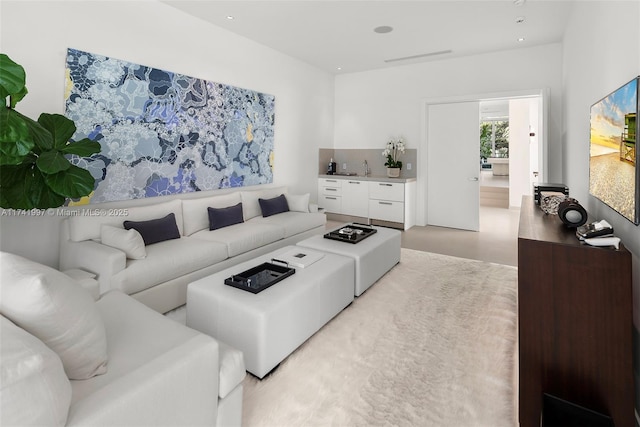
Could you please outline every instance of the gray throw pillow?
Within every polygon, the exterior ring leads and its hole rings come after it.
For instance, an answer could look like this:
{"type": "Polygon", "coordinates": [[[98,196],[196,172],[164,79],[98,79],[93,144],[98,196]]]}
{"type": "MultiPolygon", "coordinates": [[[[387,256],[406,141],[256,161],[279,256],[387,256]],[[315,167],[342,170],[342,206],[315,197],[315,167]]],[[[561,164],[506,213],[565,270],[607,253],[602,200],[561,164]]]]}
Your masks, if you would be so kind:
{"type": "Polygon", "coordinates": [[[123,225],[126,230],[133,229],[139,232],[143,239],[145,245],[149,245],[168,240],[180,238],[180,233],[176,223],[175,214],[171,213],[162,218],[145,221],[124,221],[123,225]]]}
{"type": "Polygon", "coordinates": [[[223,208],[216,208],[208,207],[209,226],[209,230],[214,230],[243,222],[243,217],[242,202],[235,205],[223,208]]]}
{"type": "Polygon", "coordinates": [[[270,199],[258,199],[261,209],[263,217],[268,217],[277,214],[289,211],[288,203],[284,194],[281,194],[280,196],[270,199]]]}

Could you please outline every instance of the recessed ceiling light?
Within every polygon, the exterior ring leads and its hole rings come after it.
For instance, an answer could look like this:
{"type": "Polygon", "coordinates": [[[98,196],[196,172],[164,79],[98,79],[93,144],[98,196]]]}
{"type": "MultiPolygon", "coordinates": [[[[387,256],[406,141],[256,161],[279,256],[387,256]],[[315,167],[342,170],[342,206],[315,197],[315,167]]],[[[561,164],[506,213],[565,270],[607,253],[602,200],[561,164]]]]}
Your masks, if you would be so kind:
{"type": "Polygon", "coordinates": [[[393,31],[393,28],[390,26],[379,26],[373,29],[374,32],[381,34],[389,33],[389,32],[393,31]]]}
{"type": "Polygon", "coordinates": [[[516,40],[519,42],[524,42],[525,40],[525,38],[524,37],[520,37],[516,40]]]}
{"type": "Polygon", "coordinates": [[[527,0],[513,0],[514,5],[519,6],[523,5],[526,1],[527,0]]]}
{"type": "Polygon", "coordinates": [[[338,71],[342,70],[342,67],[337,67],[337,69],[338,71]]]}
{"type": "Polygon", "coordinates": [[[234,16],[228,15],[226,18],[229,20],[233,20],[234,18],[234,16]]]}
{"type": "Polygon", "coordinates": [[[518,24],[523,23],[525,21],[525,17],[524,16],[520,16],[516,18],[515,22],[518,24]]]}

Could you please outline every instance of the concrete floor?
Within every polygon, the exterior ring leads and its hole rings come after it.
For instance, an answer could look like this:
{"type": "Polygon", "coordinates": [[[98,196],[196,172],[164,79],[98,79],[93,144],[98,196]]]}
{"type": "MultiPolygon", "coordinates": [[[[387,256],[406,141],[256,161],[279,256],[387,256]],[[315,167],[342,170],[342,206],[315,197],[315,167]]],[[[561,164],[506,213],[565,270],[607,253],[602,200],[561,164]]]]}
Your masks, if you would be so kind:
{"type": "MultiPolygon", "coordinates": [[[[480,231],[476,232],[433,226],[415,226],[402,233],[402,247],[470,259],[474,259],[508,265],[517,266],[517,240],[520,209],[512,209],[481,206],[480,211],[480,231]]],[[[328,220],[327,228],[335,228],[342,223],[328,220]]]]}

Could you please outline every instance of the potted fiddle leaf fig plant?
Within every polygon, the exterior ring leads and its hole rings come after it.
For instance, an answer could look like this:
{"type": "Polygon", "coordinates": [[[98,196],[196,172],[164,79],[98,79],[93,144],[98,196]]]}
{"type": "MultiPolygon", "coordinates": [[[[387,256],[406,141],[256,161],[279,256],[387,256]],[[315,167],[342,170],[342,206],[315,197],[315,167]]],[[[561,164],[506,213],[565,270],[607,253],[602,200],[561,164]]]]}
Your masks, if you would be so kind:
{"type": "Polygon", "coordinates": [[[31,210],[53,208],[62,206],[67,198],[75,199],[89,195],[93,190],[95,180],[89,171],[72,164],[68,158],[69,154],[87,157],[100,151],[100,144],[87,138],[77,141],[71,139],[76,130],[74,122],[62,115],[42,113],[36,122],[15,110],[16,104],[22,100],[27,93],[25,69],[4,54],[0,54],[0,92],[5,104],[0,110],[0,206],[4,208],[31,210]]]}

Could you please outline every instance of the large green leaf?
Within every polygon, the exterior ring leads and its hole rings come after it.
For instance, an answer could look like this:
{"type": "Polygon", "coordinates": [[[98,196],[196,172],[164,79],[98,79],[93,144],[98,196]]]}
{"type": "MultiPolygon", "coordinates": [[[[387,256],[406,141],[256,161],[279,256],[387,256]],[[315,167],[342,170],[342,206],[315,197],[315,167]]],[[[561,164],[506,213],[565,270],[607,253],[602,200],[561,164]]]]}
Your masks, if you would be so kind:
{"type": "Polygon", "coordinates": [[[32,165],[37,159],[37,157],[31,153],[30,153],[25,156],[15,156],[10,153],[12,152],[5,152],[1,150],[1,144],[0,146],[0,165],[15,165],[19,164],[32,165]]]}
{"type": "Polygon", "coordinates": [[[45,175],[45,182],[52,190],[61,195],[68,198],[79,198],[89,195],[93,189],[95,181],[92,175],[87,170],[74,165],[70,165],[69,169],[50,175],[45,175]]]}
{"type": "MultiPolygon", "coordinates": [[[[29,140],[29,129],[21,114],[14,110],[3,106],[0,110],[0,142],[14,143],[17,141],[24,141],[29,140]]],[[[32,146],[27,149],[31,150],[32,146]]]]}
{"type": "Polygon", "coordinates": [[[0,168],[0,206],[5,208],[22,209],[28,210],[36,208],[42,209],[58,207],[64,204],[65,198],[55,192],[47,186],[41,173],[30,165],[19,165],[15,166],[7,166],[0,168]]]}
{"type": "Polygon", "coordinates": [[[3,153],[0,149],[0,166],[11,165],[17,165],[22,163],[24,158],[25,157],[16,157],[4,152],[3,153]]]}
{"type": "Polygon", "coordinates": [[[8,96],[12,96],[16,95],[22,99],[26,93],[25,83],[26,81],[26,74],[24,68],[12,60],[5,54],[0,54],[0,95],[4,100],[8,96]]]}
{"type": "Polygon", "coordinates": [[[59,194],[46,185],[46,175],[44,176],[39,173],[34,174],[34,179],[31,183],[30,191],[33,207],[39,209],[44,209],[58,207],[62,206],[67,198],[59,194]]]}
{"type": "Polygon", "coordinates": [[[27,95],[28,91],[26,85],[21,91],[17,93],[10,96],[10,102],[9,106],[12,108],[15,108],[18,102],[19,102],[27,95]]]}
{"type": "Polygon", "coordinates": [[[63,148],[60,148],[60,151],[66,154],[73,154],[77,155],[81,157],[88,157],[96,153],[100,152],[101,148],[100,144],[87,138],[85,138],[79,141],[71,142],[63,148]]]}
{"type": "Polygon", "coordinates": [[[27,126],[31,140],[35,143],[36,147],[33,147],[33,150],[38,154],[44,150],[48,150],[53,148],[53,139],[52,134],[39,123],[33,120],[28,117],[16,112],[24,121],[27,126]]]}
{"type": "Polygon", "coordinates": [[[30,175],[32,175],[32,171],[30,167],[26,165],[19,165],[15,166],[3,166],[0,170],[0,204],[3,208],[24,209],[30,209],[34,207],[29,198],[29,194],[26,190],[25,184],[28,180],[30,175]]]}
{"type": "Polygon", "coordinates": [[[58,149],[65,147],[76,131],[76,127],[73,121],[60,114],[54,114],[42,113],[38,119],[38,123],[47,130],[49,131],[53,138],[53,146],[58,149]]]}
{"type": "Polygon", "coordinates": [[[39,170],[45,174],[54,174],[68,169],[71,165],[69,161],[60,151],[54,150],[42,152],[38,158],[36,164],[39,170]]]}

